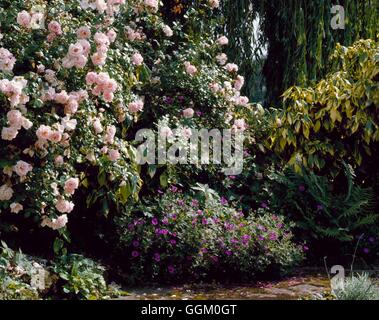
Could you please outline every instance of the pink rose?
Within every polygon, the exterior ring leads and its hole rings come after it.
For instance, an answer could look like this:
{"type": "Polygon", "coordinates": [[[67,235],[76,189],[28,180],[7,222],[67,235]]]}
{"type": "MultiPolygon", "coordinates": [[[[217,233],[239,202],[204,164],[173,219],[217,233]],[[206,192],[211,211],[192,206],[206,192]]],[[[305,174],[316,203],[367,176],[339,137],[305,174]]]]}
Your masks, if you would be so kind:
{"type": "Polygon", "coordinates": [[[13,195],[14,192],[12,188],[5,184],[0,187],[0,201],[7,201],[11,199],[13,195]]]}
{"type": "Polygon", "coordinates": [[[218,44],[223,46],[224,45],[228,45],[229,41],[227,37],[225,36],[221,36],[221,37],[217,39],[217,42],[218,44]]]}
{"type": "Polygon", "coordinates": [[[183,111],[183,116],[186,118],[192,118],[194,115],[194,110],[192,108],[188,108],[184,110],[183,111]]]}
{"type": "Polygon", "coordinates": [[[57,210],[61,213],[69,213],[73,210],[74,206],[75,205],[71,202],[67,200],[61,199],[59,199],[56,204],[55,206],[57,210]]]}
{"type": "Polygon", "coordinates": [[[69,48],[68,52],[71,57],[78,57],[82,55],[84,50],[82,46],[78,41],[77,43],[73,44],[70,45],[69,48]]]}
{"type": "Polygon", "coordinates": [[[10,110],[7,114],[7,119],[10,126],[15,128],[19,130],[21,127],[23,123],[23,120],[24,118],[19,110],[12,109],[14,110],[10,110]]]}
{"type": "Polygon", "coordinates": [[[232,63],[228,63],[225,67],[226,70],[231,73],[234,72],[238,72],[238,68],[239,69],[237,65],[232,63]]]}
{"type": "Polygon", "coordinates": [[[18,134],[18,130],[16,128],[12,127],[6,127],[2,128],[1,136],[3,140],[7,140],[10,141],[14,139],[15,139],[18,134]]]}
{"type": "Polygon", "coordinates": [[[191,64],[190,62],[186,61],[184,64],[187,75],[188,73],[191,76],[195,75],[197,72],[198,71],[196,67],[191,64]]]}
{"type": "Polygon", "coordinates": [[[16,164],[13,168],[14,172],[19,176],[22,177],[26,176],[29,172],[33,170],[33,166],[24,161],[21,160],[16,163],[16,164]]]}
{"type": "Polygon", "coordinates": [[[213,9],[218,8],[219,6],[219,0],[208,0],[209,6],[213,9]]]}
{"type": "Polygon", "coordinates": [[[115,30],[112,29],[107,32],[107,36],[111,43],[112,43],[116,40],[117,34],[115,31],[115,30]]]}
{"type": "Polygon", "coordinates": [[[128,109],[131,113],[135,113],[139,112],[143,110],[144,105],[143,101],[139,100],[137,100],[137,101],[129,103],[128,105],[128,109]]]}
{"type": "Polygon", "coordinates": [[[104,45],[109,46],[110,42],[110,41],[107,35],[101,32],[98,32],[94,35],[94,39],[97,45],[104,45]]]}
{"type": "Polygon", "coordinates": [[[156,0],[144,0],[144,2],[145,6],[149,8],[154,11],[157,11],[158,9],[158,1],[156,0]]]}
{"type": "Polygon", "coordinates": [[[77,178],[69,178],[65,183],[64,187],[64,191],[68,194],[74,194],[75,190],[78,188],[79,184],[79,179],[77,178]]]}
{"type": "Polygon", "coordinates": [[[228,59],[227,55],[224,53],[220,53],[222,54],[218,54],[216,57],[216,59],[219,65],[225,65],[228,59]]]}
{"type": "Polygon", "coordinates": [[[91,57],[92,63],[96,66],[100,66],[105,65],[106,61],[107,55],[96,52],[91,57]]]}
{"type": "Polygon", "coordinates": [[[171,37],[173,36],[173,32],[171,28],[167,25],[164,25],[162,29],[164,34],[166,35],[164,36],[171,37]]]}
{"type": "Polygon", "coordinates": [[[59,166],[64,164],[64,160],[62,156],[60,155],[56,156],[56,157],[54,161],[55,165],[58,165],[59,166]]]}
{"type": "Polygon", "coordinates": [[[17,203],[12,203],[10,206],[11,211],[12,213],[16,213],[16,214],[23,210],[23,206],[21,204],[17,203]]]}
{"type": "Polygon", "coordinates": [[[17,19],[17,23],[23,27],[28,28],[30,27],[31,20],[31,16],[28,12],[24,10],[19,13],[18,12],[17,19]]]}
{"type": "Polygon", "coordinates": [[[112,102],[114,98],[114,94],[112,92],[108,91],[105,91],[103,95],[104,101],[108,102],[112,102]]]}
{"type": "Polygon", "coordinates": [[[62,215],[57,218],[52,220],[51,223],[46,224],[48,225],[54,230],[58,230],[65,227],[68,222],[68,218],[66,214],[62,215]]]}
{"type": "Polygon", "coordinates": [[[56,21],[51,21],[48,25],[48,30],[53,33],[57,35],[61,35],[62,33],[61,25],[56,21]]]}
{"type": "Polygon", "coordinates": [[[115,161],[119,160],[121,156],[120,155],[119,151],[114,149],[109,149],[108,152],[108,156],[111,161],[115,161]]]}
{"type": "Polygon", "coordinates": [[[55,101],[60,104],[66,104],[68,102],[69,98],[69,97],[66,91],[64,90],[60,91],[62,92],[56,94],[55,97],[55,101]]]}
{"type": "Polygon", "coordinates": [[[38,139],[43,140],[48,140],[51,134],[51,130],[52,131],[50,126],[42,125],[37,129],[36,134],[38,138],[38,139]]]}
{"type": "Polygon", "coordinates": [[[79,28],[77,32],[77,35],[79,39],[87,39],[91,36],[91,32],[89,28],[90,27],[84,26],[83,26],[79,28]]]}
{"type": "Polygon", "coordinates": [[[89,72],[86,77],[86,83],[87,85],[91,85],[97,82],[97,74],[94,72],[89,72]]]}
{"type": "Polygon", "coordinates": [[[143,58],[141,54],[137,53],[136,53],[132,55],[132,60],[133,64],[138,66],[142,64],[143,62],[143,58]]]}
{"type": "Polygon", "coordinates": [[[236,104],[240,106],[246,106],[249,102],[249,98],[245,96],[241,96],[236,99],[236,104]]]}
{"type": "Polygon", "coordinates": [[[59,143],[62,139],[62,133],[58,131],[52,131],[49,137],[49,140],[55,143],[59,143]]]}
{"type": "Polygon", "coordinates": [[[103,128],[101,123],[99,119],[96,118],[93,122],[93,126],[96,133],[98,134],[103,132],[103,128]]]}

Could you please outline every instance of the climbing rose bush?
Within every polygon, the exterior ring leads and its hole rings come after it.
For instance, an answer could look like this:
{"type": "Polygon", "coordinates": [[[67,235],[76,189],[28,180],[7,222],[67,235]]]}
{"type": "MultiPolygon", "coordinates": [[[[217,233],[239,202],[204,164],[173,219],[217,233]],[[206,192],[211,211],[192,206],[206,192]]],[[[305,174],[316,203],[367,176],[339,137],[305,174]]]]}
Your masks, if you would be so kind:
{"type": "Polygon", "coordinates": [[[191,128],[208,126],[246,128],[244,119],[237,118],[235,110],[248,106],[248,99],[239,95],[245,79],[238,75],[238,66],[227,62],[227,56],[222,52],[229,40],[224,36],[214,37],[213,11],[219,7],[219,1],[201,1],[188,11],[186,28],[176,22],[170,25],[164,21],[159,11],[162,2],[154,0],[61,1],[55,0],[10,1],[0,0],[0,121],[1,135],[0,162],[0,207],[2,215],[17,214],[33,219],[38,225],[55,230],[67,238],[67,224],[76,207],[75,195],[79,188],[87,195],[87,206],[93,206],[101,201],[105,211],[111,201],[118,207],[125,206],[132,199],[137,200],[141,184],[140,169],[135,162],[135,149],[131,141],[136,128],[152,126],[162,120],[166,121],[168,133],[176,127],[185,127],[188,139],[191,128]],[[210,32],[192,32],[200,20],[209,21],[210,32]]]}

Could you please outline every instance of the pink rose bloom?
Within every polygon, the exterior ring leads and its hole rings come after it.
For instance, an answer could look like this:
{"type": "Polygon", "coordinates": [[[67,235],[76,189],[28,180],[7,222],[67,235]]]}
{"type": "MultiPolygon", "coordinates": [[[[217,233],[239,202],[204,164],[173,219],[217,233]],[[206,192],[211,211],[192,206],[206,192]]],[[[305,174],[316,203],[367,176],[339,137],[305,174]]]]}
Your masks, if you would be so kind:
{"type": "Polygon", "coordinates": [[[115,30],[112,29],[107,32],[107,36],[112,44],[116,39],[117,35],[117,34],[115,30]]]}
{"type": "Polygon", "coordinates": [[[212,92],[215,93],[219,92],[220,90],[220,85],[217,83],[211,83],[209,86],[212,92]]]}
{"type": "Polygon", "coordinates": [[[188,108],[184,110],[183,111],[183,116],[186,118],[192,118],[194,115],[194,110],[192,108],[188,108]]]}
{"type": "Polygon", "coordinates": [[[97,84],[100,85],[106,85],[110,80],[110,78],[108,74],[109,73],[101,72],[97,75],[97,84]]]}
{"type": "Polygon", "coordinates": [[[144,105],[143,101],[139,100],[137,100],[137,101],[129,103],[128,105],[128,109],[131,113],[135,113],[139,112],[143,110],[144,105]]]}
{"type": "Polygon", "coordinates": [[[171,28],[167,25],[164,25],[162,29],[162,30],[165,35],[165,36],[170,37],[174,36],[173,35],[173,32],[171,28]]]}
{"type": "Polygon", "coordinates": [[[22,122],[22,126],[25,130],[29,130],[33,125],[33,123],[29,120],[23,117],[22,122]]]}
{"type": "Polygon", "coordinates": [[[7,119],[10,126],[15,128],[19,130],[21,127],[23,123],[23,120],[24,118],[19,110],[12,109],[14,110],[10,110],[7,114],[7,119]]]}
{"type": "Polygon", "coordinates": [[[14,172],[19,176],[22,177],[26,176],[29,172],[33,170],[33,166],[24,161],[21,160],[16,163],[16,164],[13,168],[14,172]]]}
{"type": "Polygon", "coordinates": [[[67,200],[61,199],[59,199],[56,204],[55,206],[57,210],[61,213],[69,213],[73,210],[74,206],[75,205],[71,202],[67,200]]]}
{"type": "Polygon", "coordinates": [[[196,74],[198,70],[196,70],[198,69],[189,62],[187,60],[184,64],[187,75],[188,74],[192,76],[196,74]]]}
{"type": "MultiPolygon", "coordinates": [[[[61,124],[64,130],[71,131],[75,130],[75,129],[77,125],[77,120],[75,119],[70,119],[70,116],[67,116],[63,118],[62,117],[61,124]]],[[[62,131],[63,133],[63,130],[62,131]]]]}
{"type": "Polygon", "coordinates": [[[217,43],[222,46],[224,45],[228,45],[229,41],[227,37],[225,36],[221,36],[221,37],[217,39],[217,43]]]}
{"type": "Polygon", "coordinates": [[[59,143],[62,139],[62,133],[58,131],[52,131],[49,137],[49,140],[55,143],[59,143]]]}
{"type": "Polygon", "coordinates": [[[156,0],[144,0],[144,2],[145,6],[153,10],[154,11],[156,11],[158,8],[158,1],[156,0]]]}
{"type": "Polygon", "coordinates": [[[53,33],[57,35],[61,35],[62,33],[61,25],[56,21],[51,21],[48,25],[48,30],[53,33]]]}
{"type": "Polygon", "coordinates": [[[91,57],[92,63],[96,66],[100,66],[105,65],[106,61],[107,55],[96,52],[91,57]]]}
{"type": "Polygon", "coordinates": [[[89,72],[86,76],[86,83],[87,85],[91,85],[97,82],[97,74],[94,72],[89,72]]]}
{"type": "Polygon", "coordinates": [[[36,134],[38,138],[38,139],[43,140],[48,140],[51,134],[51,130],[52,131],[50,126],[42,125],[37,129],[36,134]]]}
{"type": "Polygon", "coordinates": [[[238,97],[236,100],[236,104],[240,106],[246,106],[249,102],[249,98],[245,96],[240,96],[242,97],[238,97]]]}
{"type": "Polygon", "coordinates": [[[106,134],[104,138],[104,140],[106,143],[113,144],[115,135],[116,133],[116,127],[112,125],[106,128],[106,134]]]}
{"type": "Polygon", "coordinates": [[[59,165],[63,165],[64,161],[63,157],[60,155],[59,155],[55,158],[54,162],[55,164],[59,166],[59,165]]]}
{"type": "Polygon", "coordinates": [[[47,224],[54,230],[57,230],[65,227],[68,222],[68,218],[66,214],[62,215],[57,218],[52,220],[51,223],[47,224]]]}
{"type": "Polygon", "coordinates": [[[239,69],[237,65],[232,63],[228,63],[225,67],[226,70],[231,73],[234,72],[238,72],[238,68],[239,69]]]}
{"type": "Polygon", "coordinates": [[[117,90],[118,86],[117,82],[113,79],[110,79],[106,84],[105,86],[106,90],[113,92],[115,92],[117,90]]]}
{"type": "Polygon", "coordinates": [[[5,184],[0,187],[0,201],[7,201],[11,199],[13,195],[14,192],[12,188],[5,184]]]}
{"type": "Polygon", "coordinates": [[[109,47],[105,45],[98,45],[96,49],[96,52],[100,55],[106,56],[109,50],[109,47]]]}
{"type": "Polygon", "coordinates": [[[90,54],[91,47],[90,43],[86,40],[85,39],[81,39],[77,42],[80,43],[83,48],[83,54],[84,56],[88,56],[89,52],[90,54]]]}
{"type": "Polygon", "coordinates": [[[214,9],[219,7],[219,0],[208,0],[208,3],[211,8],[214,9]]]}
{"type": "Polygon", "coordinates": [[[109,46],[110,42],[110,40],[107,35],[101,32],[97,32],[94,36],[94,39],[97,45],[104,45],[109,46]]]}
{"type": "Polygon", "coordinates": [[[93,126],[96,133],[98,134],[103,132],[103,128],[101,123],[99,119],[96,118],[93,122],[93,126]]]}
{"type": "Polygon", "coordinates": [[[7,140],[10,141],[14,139],[15,139],[18,134],[18,130],[16,128],[12,127],[3,127],[1,132],[1,136],[3,140],[7,140]]]}
{"type": "Polygon", "coordinates": [[[64,187],[64,191],[68,194],[74,194],[75,190],[78,188],[79,184],[79,179],[77,178],[69,178],[65,183],[64,187]]]}
{"type": "Polygon", "coordinates": [[[82,55],[73,59],[75,67],[79,68],[80,69],[84,68],[87,63],[88,59],[86,56],[82,55]]]}
{"type": "Polygon", "coordinates": [[[12,203],[10,206],[11,211],[12,213],[16,213],[16,214],[23,210],[23,206],[21,204],[17,203],[12,203]]]}
{"type": "Polygon", "coordinates": [[[143,63],[143,59],[142,55],[138,53],[134,53],[132,56],[132,60],[133,64],[138,66],[142,64],[143,63]]]}
{"type": "Polygon", "coordinates": [[[62,92],[56,94],[55,97],[55,101],[60,104],[66,104],[68,102],[69,98],[69,96],[65,90],[60,91],[62,92]]]}
{"type": "Polygon", "coordinates": [[[108,156],[111,161],[115,161],[119,160],[121,156],[120,155],[119,151],[114,149],[109,149],[108,152],[108,156]]]}
{"type": "Polygon", "coordinates": [[[114,94],[112,92],[108,91],[106,91],[105,93],[104,91],[103,97],[105,102],[112,102],[114,98],[114,94]]]}
{"type": "Polygon", "coordinates": [[[77,35],[79,39],[86,39],[90,38],[91,34],[90,28],[86,26],[84,26],[80,27],[77,31],[77,35]]]}
{"type": "Polygon", "coordinates": [[[105,12],[107,8],[107,5],[105,1],[103,0],[97,0],[95,1],[96,9],[97,9],[100,14],[101,12],[101,14],[105,12]]]}
{"type": "Polygon", "coordinates": [[[17,19],[17,23],[23,27],[28,28],[30,27],[31,20],[31,16],[28,12],[24,10],[19,13],[18,12],[17,19]]]}
{"type": "Polygon", "coordinates": [[[243,76],[242,78],[242,76],[238,75],[236,80],[234,84],[234,88],[239,91],[241,90],[244,84],[245,81],[243,76]]]}
{"type": "Polygon", "coordinates": [[[74,44],[70,44],[68,52],[71,57],[78,57],[82,55],[84,50],[82,45],[78,42],[74,44]]]}
{"type": "Polygon", "coordinates": [[[47,36],[47,41],[49,42],[53,42],[57,37],[58,36],[54,33],[49,33],[47,36]]]}
{"type": "Polygon", "coordinates": [[[101,86],[98,85],[94,87],[91,91],[93,95],[98,96],[101,94],[102,90],[101,86]]]}
{"type": "Polygon", "coordinates": [[[220,53],[222,54],[218,54],[216,57],[216,59],[219,65],[223,65],[221,66],[225,65],[228,59],[227,55],[224,53],[220,53]]]}
{"type": "Polygon", "coordinates": [[[67,115],[71,115],[76,113],[78,109],[79,104],[78,104],[77,100],[73,99],[70,99],[68,103],[65,105],[64,112],[67,115]]]}

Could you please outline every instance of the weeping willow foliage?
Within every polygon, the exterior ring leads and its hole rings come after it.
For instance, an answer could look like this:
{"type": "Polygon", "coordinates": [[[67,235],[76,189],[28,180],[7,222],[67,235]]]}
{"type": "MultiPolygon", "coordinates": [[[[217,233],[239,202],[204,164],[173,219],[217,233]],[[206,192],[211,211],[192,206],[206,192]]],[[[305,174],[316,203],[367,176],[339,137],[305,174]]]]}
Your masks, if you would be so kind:
{"type": "Polygon", "coordinates": [[[261,50],[267,46],[267,54],[263,67],[263,74],[265,78],[267,89],[266,102],[271,103],[277,103],[281,94],[292,85],[307,86],[324,77],[328,71],[328,58],[338,42],[347,47],[357,40],[363,38],[369,38],[377,40],[379,27],[379,0],[237,0],[225,0],[222,9],[226,24],[226,32],[232,40],[230,45],[229,54],[242,65],[241,72],[247,79],[247,92],[252,98],[252,90],[257,80],[256,68],[259,63],[261,50]],[[331,26],[331,21],[334,15],[330,12],[333,5],[342,5],[345,10],[345,29],[333,30],[331,26]],[[259,36],[253,34],[253,20],[259,16],[259,36]],[[257,48],[253,48],[252,44],[256,44],[257,48]]]}

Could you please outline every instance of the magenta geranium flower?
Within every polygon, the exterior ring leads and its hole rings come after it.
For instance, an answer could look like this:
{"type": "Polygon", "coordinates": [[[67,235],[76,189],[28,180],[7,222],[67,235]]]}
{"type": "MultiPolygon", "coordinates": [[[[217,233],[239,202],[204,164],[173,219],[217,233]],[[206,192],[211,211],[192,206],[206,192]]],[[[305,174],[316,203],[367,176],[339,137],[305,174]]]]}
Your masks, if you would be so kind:
{"type": "Polygon", "coordinates": [[[155,225],[159,224],[158,223],[158,219],[157,218],[153,218],[152,220],[152,224],[155,225]]]}
{"type": "Polygon", "coordinates": [[[160,254],[159,253],[155,253],[153,257],[153,259],[157,262],[159,262],[161,258],[160,259],[160,254]]]}
{"type": "Polygon", "coordinates": [[[170,265],[168,267],[168,272],[171,274],[175,273],[175,269],[174,266],[170,265]]]}
{"type": "Polygon", "coordinates": [[[134,257],[138,257],[140,255],[138,251],[132,251],[132,256],[134,257]]]}

